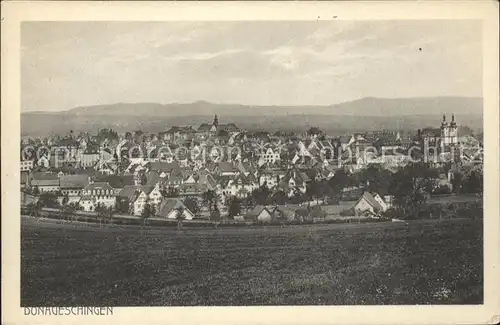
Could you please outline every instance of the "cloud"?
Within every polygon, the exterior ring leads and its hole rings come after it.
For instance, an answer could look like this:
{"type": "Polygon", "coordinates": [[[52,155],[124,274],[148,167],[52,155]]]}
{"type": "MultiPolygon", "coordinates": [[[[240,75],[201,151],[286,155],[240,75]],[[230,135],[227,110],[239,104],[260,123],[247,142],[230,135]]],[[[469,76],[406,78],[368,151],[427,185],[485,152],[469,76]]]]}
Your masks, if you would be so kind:
{"type": "Polygon", "coordinates": [[[444,95],[480,95],[482,75],[481,59],[482,43],[480,22],[471,21],[332,21],[228,22],[31,22],[22,24],[22,110],[54,110],[68,109],[74,106],[130,101],[154,101],[163,102],[207,100],[217,102],[231,102],[265,104],[330,104],[366,96],[390,97],[444,95]]]}

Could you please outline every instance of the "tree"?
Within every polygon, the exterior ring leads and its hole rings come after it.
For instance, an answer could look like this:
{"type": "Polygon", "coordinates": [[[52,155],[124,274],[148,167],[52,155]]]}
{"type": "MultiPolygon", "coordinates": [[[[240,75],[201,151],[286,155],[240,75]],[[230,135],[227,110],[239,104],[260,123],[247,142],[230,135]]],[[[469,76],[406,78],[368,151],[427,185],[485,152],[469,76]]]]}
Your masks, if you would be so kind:
{"type": "Polygon", "coordinates": [[[285,192],[281,190],[277,190],[273,195],[272,194],[271,201],[273,204],[282,205],[288,202],[289,199],[285,192]]]}
{"type": "Polygon", "coordinates": [[[42,193],[39,198],[39,201],[43,207],[52,208],[59,208],[60,205],[58,201],[57,200],[57,195],[53,194],[55,193],[51,193],[45,192],[47,193],[42,193]]]}
{"type": "Polygon", "coordinates": [[[323,133],[318,127],[312,127],[308,129],[307,134],[311,136],[320,135],[323,133]]]}
{"type": "Polygon", "coordinates": [[[391,189],[390,194],[394,196],[394,204],[401,209],[405,217],[415,217],[418,211],[425,203],[429,195],[436,185],[437,173],[430,169],[428,165],[421,163],[412,163],[401,169],[394,175],[390,189],[391,189]]]}
{"type": "Polygon", "coordinates": [[[147,199],[144,205],[144,207],[141,213],[141,216],[143,220],[143,224],[145,225],[148,218],[149,218],[155,215],[156,214],[155,207],[155,206],[150,203],[149,200],[150,199],[147,199]]]}
{"type": "Polygon", "coordinates": [[[296,188],[293,190],[293,194],[291,198],[290,199],[292,204],[301,204],[307,199],[306,195],[299,190],[301,189],[296,188]]]}
{"type": "Polygon", "coordinates": [[[103,205],[98,204],[98,205],[95,209],[96,212],[100,223],[101,228],[102,227],[102,223],[111,221],[113,215],[113,211],[112,207],[107,207],[103,205]]]}
{"type": "Polygon", "coordinates": [[[265,205],[269,204],[269,200],[270,198],[271,192],[268,187],[264,183],[263,185],[256,189],[252,191],[251,196],[256,205],[265,205]]]}
{"type": "Polygon", "coordinates": [[[62,201],[62,205],[64,206],[68,204],[69,198],[67,194],[65,195],[64,196],[62,201]]]}
{"type": "Polygon", "coordinates": [[[214,227],[217,228],[219,223],[221,219],[221,215],[219,210],[217,206],[215,206],[215,208],[210,214],[210,218],[213,222],[214,220],[214,227]]]}
{"type": "Polygon", "coordinates": [[[476,193],[481,194],[483,191],[483,175],[482,170],[478,170],[472,169],[466,176],[463,181],[462,186],[463,191],[467,193],[476,193]]]}
{"type": "Polygon", "coordinates": [[[182,229],[183,226],[182,222],[185,218],[184,211],[185,213],[185,210],[183,206],[180,206],[175,209],[176,213],[177,227],[178,230],[182,229]]]}
{"type": "Polygon", "coordinates": [[[349,180],[349,176],[342,170],[340,170],[334,173],[336,174],[326,182],[329,186],[331,190],[331,194],[335,197],[336,201],[340,201],[344,187],[348,184],[349,180]]]}
{"type": "Polygon", "coordinates": [[[431,218],[435,218],[437,217],[442,220],[443,208],[441,204],[432,204],[429,206],[429,210],[430,216],[431,218]]]}
{"type": "MultiPolygon", "coordinates": [[[[68,221],[70,219],[72,219],[72,215],[77,209],[76,204],[72,202],[73,203],[68,204],[68,200],[65,201],[63,198],[63,203],[62,210],[63,214],[67,217],[68,221]]],[[[65,198],[67,198],[66,196],[65,198]]]]}
{"type": "Polygon", "coordinates": [[[98,133],[97,138],[101,141],[106,140],[104,139],[111,140],[118,140],[118,136],[117,132],[116,132],[111,129],[103,128],[105,129],[100,129],[98,133]]]}
{"type": "Polygon", "coordinates": [[[30,203],[27,205],[30,215],[36,218],[38,218],[40,215],[41,210],[43,206],[40,201],[37,200],[37,201],[30,203]]]}
{"type": "Polygon", "coordinates": [[[140,181],[141,185],[146,185],[148,180],[147,177],[145,173],[141,173],[140,176],[140,181]]]}
{"type": "Polygon", "coordinates": [[[319,183],[314,180],[306,186],[306,190],[305,197],[308,201],[312,201],[312,200],[316,199],[318,205],[319,201],[319,183]]]}
{"type": "Polygon", "coordinates": [[[186,207],[192,212],[196,215],[201,211],[200,206],[197,198],[191,197],[186,197],[183,202],[186,207]]]}
{"type": "Polygon", "coordinates": [[[241,201],[239,198],[235,197],[231,197],[228,201],[228,216],[231,218],[233,218],[241,213],[241,201]]]}
{"type": "Polygon", "coordinates": [[[328,200],[326,199],[333,195],[333,192],[329,185],[328,186],[327,181],[320,181],[319,183],[318,181],[318,186],[317,190],[318,192],[318,196],[322,198],[324,203],[328,200]]]}
{"type": "Polygon", "coordinates": [[[381,195],[386,195],[388,192],[392,177],[392,173],[384,169],[377,165],[372,164],[358,174],[357,180],[359,185],[365,186],[367,190],[371,192],[375,192],[381,195]]]}
{"type": "Polygon", "coordinates": [[[211,215],[213,211],[217,209],[218,211],[218,205],[219,197],[215,191],[211,190],[208,190],[202,194],[202,200],[203,204],[207,206],[209,210],[209,211],[211,215]]]}
{"type": "Polygon", "coordinates": [[[117,197],[115,205],[115,208],[118,213],[121,213],[128,214],[130,209],[130,203],[128,198],[124,197],[117,197]]]}
{"type": "Polygon", "coordinates": [[[463,179],[463,175],[460,171],[457,171],[453,172],[451,180],[452,190],[456,195],[460,195],[462,184],[463,179]]]}

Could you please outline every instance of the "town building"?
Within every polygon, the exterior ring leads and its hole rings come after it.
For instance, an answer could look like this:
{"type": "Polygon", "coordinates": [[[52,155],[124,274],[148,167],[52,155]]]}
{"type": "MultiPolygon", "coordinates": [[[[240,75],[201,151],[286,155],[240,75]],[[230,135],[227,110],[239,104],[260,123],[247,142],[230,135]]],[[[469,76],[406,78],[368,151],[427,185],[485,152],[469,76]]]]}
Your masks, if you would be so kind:
{"type": "Polygon", "coordinates": [[[45,173],[41,172],[39,173],[34,173],[30,184],[32,188],[37,188],[40,193],[55,193],[59,191],[60,187],[59,178],[57,174],[51,173],[45,173]]]}
{"type": "Polygon", "coordinates": [[[88,186],[89,182],[89,175],[62,175],[59,177],[60,185],[60,189],[62,194],[68,197],[68,203],[78,203],[81,198],[83,189],[88,186]]]}
{"type": "Polygon", "coordinates": [[[388,205],[378,194],[365,191],[361,197],[355,203],[353,208],[356,216],[367,215],[375,216],[380,214],[388,209],[388,205]]]}
{"type": "Polygon", "coordinates": [[[31,171],[33,169],[34,165],[34,160],[21,160],[20,165],[20,171],[31,171]]]}
{"type": "Polygon", "coordinates": [[[446,121],[446,115],[443,115],[443,119],[440,128],[425,128],[419,131],[418,129],[417,138],[421,144],[425,158],[429,159],[429,155],[436,155],[441,153],[454,151],[459,146],[458,127],[456,123],[454,114],[452,114],[452,119],[449,125],[446,121]]]}
{"type": "Polygon", "coordinates": [[[194,213],[190,211],[180,199],[176,198],[166,198],[161,203],[156,217],[167,219],[175,220],[178,218],[178,214],[182,211],[182,215],[184,220],[191,220],[195,217],[194,213]]]}
{"type": "Polygon", "coordinates": [[[223,124],[219,124],[219,123],[217,115],[216,116],[215,114],[214,119],[212,124],[204,123],[203,123],[198,127],[197,131],[200,133],[215,135],[219,134],[220,131],[224,131],[228,133],[230,136],[232,135],[240,132],[240,129],[233,123],[223,124]]]}
{"type": "Polygon", "coordinates": [[[116,195],[114,190],[108,183],[102,182],[97,182],[88,184],[82,191],[82,197],[80,201],[80,205],[84,211],[95,211],[96,207],[101,206],[109,208],[114,208],[116,201],[116,195]]]}

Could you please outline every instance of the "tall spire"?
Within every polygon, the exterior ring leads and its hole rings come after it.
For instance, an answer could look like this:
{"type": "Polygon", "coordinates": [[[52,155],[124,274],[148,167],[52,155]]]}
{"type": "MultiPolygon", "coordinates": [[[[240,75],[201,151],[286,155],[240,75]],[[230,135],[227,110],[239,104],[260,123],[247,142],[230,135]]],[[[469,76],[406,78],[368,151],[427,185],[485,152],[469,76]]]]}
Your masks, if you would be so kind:
{"type": "Polygon", "coordinates": [[[218,125],[218,119],[217,115],[215,115],[213,123],[213,125],[217,127],[218,125]]]}
{"type": "Polygon", "coordinates": [[[451,127],[456,127],[455,116],[454,118],[454,113],[452,113],[452,120],[450,124],[451,127]]]}
{"type": "Polygon", "coordinates": [[[443,115],[443,118],[441,126],[442,130],[443,129],[447,127],[446,117],[444,113],[443,115]]]}

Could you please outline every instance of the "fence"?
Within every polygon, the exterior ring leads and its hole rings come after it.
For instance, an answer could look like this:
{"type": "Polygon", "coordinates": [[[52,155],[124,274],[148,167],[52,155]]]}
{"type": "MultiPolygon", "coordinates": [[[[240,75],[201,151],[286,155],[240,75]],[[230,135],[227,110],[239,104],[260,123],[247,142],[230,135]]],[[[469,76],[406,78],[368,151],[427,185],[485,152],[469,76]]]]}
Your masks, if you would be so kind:
{"type": "MultiPolygon", "coordinates": [[[[71,213],[52,208],[43,208],[38,211],[38,216],[50,219],[97,223],[116,225],[127,225],[169,227],[178,227],[178,221],[173,219],[163,219],[151,217],[146,219],[135,216],[114,214],[109,218],[101,218],[97,213],[93,212],[76,211],[71,213]]],[[[182,225],[191,228],[238,227],[260,226],[273,225],[289,225],[312,224],[346,223],[379,221],[372,218],[363,216],[359,217],[351,216],[344,217],[340,216],[327,216],[325,217],[317,217],[310,220],[301,222],[296,220],[291,221],[283,220],[272,220],[268,222],[262,222],[250,220],[222,220],[218,221],[208,220],[183,220],[182,225]]],[[[21,213],[25,215],[31,215],[31,211],[24,205],[21,209],[21,213]]]]}

